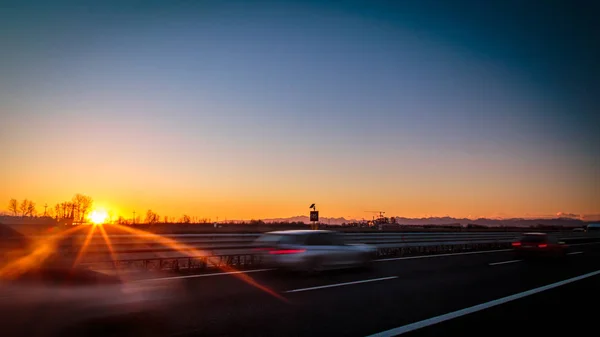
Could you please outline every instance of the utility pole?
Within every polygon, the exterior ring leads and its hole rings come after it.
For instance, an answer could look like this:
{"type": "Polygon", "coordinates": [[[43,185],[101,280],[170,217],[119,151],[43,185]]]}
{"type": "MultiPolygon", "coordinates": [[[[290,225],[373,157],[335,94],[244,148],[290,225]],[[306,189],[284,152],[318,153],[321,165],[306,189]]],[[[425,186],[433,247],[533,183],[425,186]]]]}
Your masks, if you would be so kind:
{"type": "Polygon", "coordinates": [[[47,203],[45,203],[44,208],[44,217],[48,216],[47,215],[47,207],[48,207],[47,203]]]}

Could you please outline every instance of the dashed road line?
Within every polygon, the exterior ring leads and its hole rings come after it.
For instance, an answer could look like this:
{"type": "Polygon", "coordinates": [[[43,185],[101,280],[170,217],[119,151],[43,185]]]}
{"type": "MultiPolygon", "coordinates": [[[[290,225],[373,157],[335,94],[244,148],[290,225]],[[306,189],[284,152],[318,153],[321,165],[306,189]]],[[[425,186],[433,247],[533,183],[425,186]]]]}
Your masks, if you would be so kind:
{"type": "Polygon", "coordinates": [[[381,278],[371,279],[356,281],[341,283],[327,285],[305,288],[303,288],[285,291],[288,293],[302,292],[315,290],[328,288],[339,287],[357,284],[358,284],[381,281],[387,280],[394,279],[398,278],[398,276],[393,276],[389,277],[385,277],[381,278]]]}
{"type": "Polygon", "coordinates": [[[502,249],[500,250],[495,250],[481,251],[471,252],[453,253],[441,254],[427,255],[407,257],[390,258],[380,259],[374,260],[374,262],[381,262],[401,260],[422,259],[428,258],[432,258],[450,256],[457,256],[466,255],[481,254],[501,252],[505,252],[512,251],[512,249],[502,249]]]}
{"type": "Polygon", "coordinates": [[[600,244],[600,242],[589,242],[587,243],[582,243],[568,244],[568,246],[576,246],[587,245],[591,245],[600,244]]]}
{"type": "Polygon", "coordinates": [[[501,265],[515,263],[521,262],[523,260],[509,260],[511,261],[506,261],[491,263],[489,263],[490,266],[501,265]]]}
{"type": "Polygon", "coordinates": [[[238,271],[230,272],[214,273],[208,274],[188,275],[168,277],[158,278],[153,278],[136,280],[135,282],[157,281],[164,280],[184,279],[193,278],[211,277],[228,275],[253,273],[264,272],[272,270],[273,269],[257,269],[255,270],[238,271]]]}

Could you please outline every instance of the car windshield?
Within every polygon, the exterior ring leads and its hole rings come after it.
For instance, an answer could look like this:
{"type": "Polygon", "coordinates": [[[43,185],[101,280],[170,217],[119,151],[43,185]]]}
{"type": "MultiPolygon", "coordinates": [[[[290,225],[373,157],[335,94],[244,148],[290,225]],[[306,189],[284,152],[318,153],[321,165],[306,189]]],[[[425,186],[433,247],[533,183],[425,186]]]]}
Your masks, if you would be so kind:
{"type": "Polygon", "coordinates": [[[316,233],[310,235],[306,241],[306,245],[323,246],[342,245],[343,243],[341,236],[335,233],[316,233]]]}

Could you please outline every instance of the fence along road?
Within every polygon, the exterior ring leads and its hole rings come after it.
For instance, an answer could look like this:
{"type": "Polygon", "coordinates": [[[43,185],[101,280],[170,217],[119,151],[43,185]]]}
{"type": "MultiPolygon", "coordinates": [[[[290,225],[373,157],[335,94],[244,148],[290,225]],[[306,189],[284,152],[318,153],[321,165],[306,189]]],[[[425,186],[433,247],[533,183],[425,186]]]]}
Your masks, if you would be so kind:
{"type": "MultiPolygon", "coordinates": [[[[252,242],[262,234],[178,234],[161,236],[175,241],[190,249],[176,250],[154,241],[150,236],[146,237],[131,235],[111,235],[110,239],[116,258],[114,262],[101,235],[95,235],[88,244],[82,264],[122,268],[151,269],[202,269],[222,265],[232,265],[238,268],[260,266],[260,260],[253,250],[252,242]]],[[[523,233],[517,232],[409,232],[407,233],[342,233],[348,243],[363,243],[370,244],[378,248],[378,257],[408,256],[509,248],[511,242],[523,233]]],[[[600,239],[600,235],[590,233],[557,232],[552,233],[569,244],[584,243],[600,239]]],[[[61,254],[76,254],[85,239],[85,235],[78,235],[70,242],[60,246],[61,254]]]]}

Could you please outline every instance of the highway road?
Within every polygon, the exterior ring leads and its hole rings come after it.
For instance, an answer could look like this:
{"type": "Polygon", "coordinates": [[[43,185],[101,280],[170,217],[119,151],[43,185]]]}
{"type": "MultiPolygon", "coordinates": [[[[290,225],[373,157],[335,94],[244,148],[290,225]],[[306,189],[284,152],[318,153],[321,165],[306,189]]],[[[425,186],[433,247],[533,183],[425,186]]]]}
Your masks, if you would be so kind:
{"type": "Polygon", "coordinates": [[[486,324],[490,331],[502,331],[509,333],[528,331],[552,332],[562,328],[572,333],[582,332],[594,323],[588,310],[598,305],[600,298],[600,244],[572,245],[571,254],[563,261],[532,263],[515,259],[513,252],[505,250],[422,257],[395,258],[378,260],[371,270],[338,271],[312,276],[281,274],[271,270],[258,269],[239,274],[217,273],[200,275],[174,276],[180,279],[189,295],[185,306],[173,308],[173,336],[217,336],[234,335],[257,336],[368,336],[392,336],[404,331],[407,335],[428,335],[481,334],[481,324],[486,324]],[[243,277],[249,277],[267,289],[261,289],[244,281],[243,277]],[[423,327],[413,331],[414,323],[423,327]],[[498,304],[499,299],[510,302],[498,304]],[[523,293],[534,289],[534,294],[523,293]]]}
{"type": "Polygon", "coordinates": [[[429,326],[403,335],[409,337],[432,336],[479,336],[483,335],[482,331],[490,330],[491,334],[500,336],[527,335],[549,336],[598,335],[598,315],[597,304],[600,299],[598,291],[599,277],[594,277],[575,282],[516,301],[434,325],[429,326]]]}

